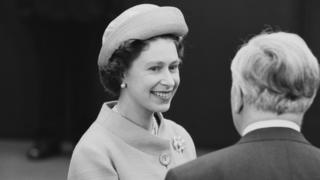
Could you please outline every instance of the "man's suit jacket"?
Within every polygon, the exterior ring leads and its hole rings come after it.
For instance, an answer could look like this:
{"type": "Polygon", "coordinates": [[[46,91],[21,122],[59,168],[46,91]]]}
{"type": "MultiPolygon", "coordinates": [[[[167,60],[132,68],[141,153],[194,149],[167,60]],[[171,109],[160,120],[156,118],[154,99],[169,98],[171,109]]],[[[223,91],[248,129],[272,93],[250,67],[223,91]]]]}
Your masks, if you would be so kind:
{"type": "Polygon", "coordinates": [[[253,131],[241,138],[239,142],[234,145],[224,149],[202,156],[195,160],[183,165],[170,170],[167,175],[166,180],[203,180],[207,179],[228,180],[309,180],[320,180],[320,150],[309,143],[302,134],[294,130],[287,128],[265,128],[253,131]]]}

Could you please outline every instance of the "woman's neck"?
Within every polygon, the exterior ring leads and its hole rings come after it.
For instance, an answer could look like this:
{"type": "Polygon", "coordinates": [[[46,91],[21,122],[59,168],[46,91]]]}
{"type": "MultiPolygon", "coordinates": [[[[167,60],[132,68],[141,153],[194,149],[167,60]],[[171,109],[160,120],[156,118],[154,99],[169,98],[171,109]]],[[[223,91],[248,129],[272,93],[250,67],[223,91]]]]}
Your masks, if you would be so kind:
{"type": "Polygon", "coordinates": [[[116,106],[118,113],[122,116],[143,128],[149,131],[153,130],[152,129],[154,119],[153,114],[154,116],[154,113],[136,104],[131,103],[130,101],[126,101],[122,99],[119,98],[118,103],[116,106]]]}

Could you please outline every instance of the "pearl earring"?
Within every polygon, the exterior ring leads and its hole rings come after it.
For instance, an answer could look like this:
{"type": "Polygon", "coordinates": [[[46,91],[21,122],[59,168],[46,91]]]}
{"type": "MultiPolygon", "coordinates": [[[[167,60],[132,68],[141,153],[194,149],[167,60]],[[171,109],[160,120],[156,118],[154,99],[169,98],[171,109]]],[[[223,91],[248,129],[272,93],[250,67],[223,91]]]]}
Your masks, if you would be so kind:
{"type": "Polygon", "coordinates": [[[122,82],[120,86],[122,89],[127,87],[127,84],[123,82],[122,82]]]}

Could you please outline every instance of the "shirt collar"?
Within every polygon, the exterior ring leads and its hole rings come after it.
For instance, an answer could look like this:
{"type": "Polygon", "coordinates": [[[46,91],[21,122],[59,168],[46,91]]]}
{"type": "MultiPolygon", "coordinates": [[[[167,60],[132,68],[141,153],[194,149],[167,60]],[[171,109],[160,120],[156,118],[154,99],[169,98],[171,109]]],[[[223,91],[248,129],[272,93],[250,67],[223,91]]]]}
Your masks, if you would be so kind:
{"type": "Polygon", "coordinates": [[[252,131],[263,128],[280,127],[290,128],[295,130],[299,132],[300,132],[300,126],[293,122],[286,120],[276,119],[272,119],[274,120],[268,120],[256,122],[249,125],[243,130],[242,135],[243,136],[247,134],[252,131]]]}

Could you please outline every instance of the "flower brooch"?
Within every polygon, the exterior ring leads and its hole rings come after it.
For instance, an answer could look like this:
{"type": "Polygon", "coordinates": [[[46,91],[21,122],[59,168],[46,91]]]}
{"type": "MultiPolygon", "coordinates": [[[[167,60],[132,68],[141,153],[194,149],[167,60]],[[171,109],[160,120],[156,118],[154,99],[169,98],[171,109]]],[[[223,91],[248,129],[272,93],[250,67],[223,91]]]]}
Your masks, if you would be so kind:
{"type": "Polygon", "coordinates": [[[174,150],[181,154],[182,154],[185,148],[185,140],[180,137],[182,136],[174,136],[172,140],[172,145],[174,150]]]}

